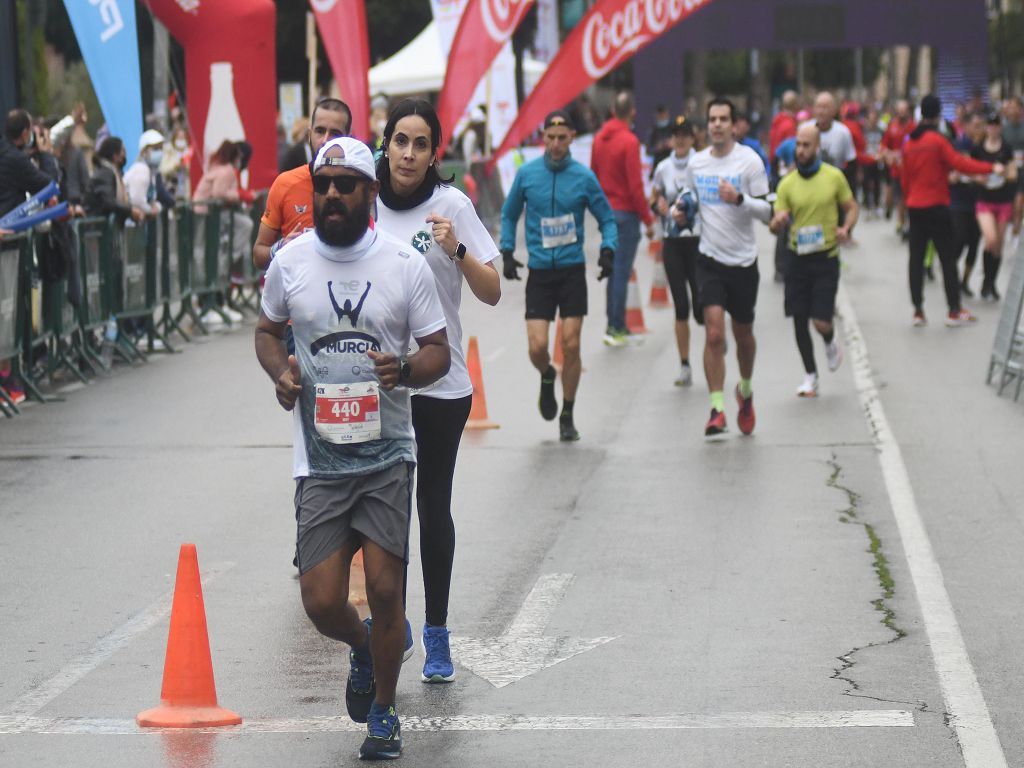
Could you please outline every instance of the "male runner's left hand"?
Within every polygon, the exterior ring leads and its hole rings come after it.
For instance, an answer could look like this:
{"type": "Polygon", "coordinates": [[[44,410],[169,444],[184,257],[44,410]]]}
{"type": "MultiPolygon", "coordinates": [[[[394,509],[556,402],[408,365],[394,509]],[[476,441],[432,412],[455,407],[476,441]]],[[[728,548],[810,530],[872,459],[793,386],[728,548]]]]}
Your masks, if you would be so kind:
{"type": "Polygon", "coordinates": [[[605,247],[601,249],[598,261],[598,265],[600,269],[598,276],[598,281],[611,277],[613,272],[614,258],[614,251],[610,248],[605,247]]]}
{"type": "Polygon", "coordinates": [[[836,239],[839,244],[847,244],[850,240],[850,233],[848,227],[838,227],[836,230],[836,239]]]}
{"type": "Polygon", "coordinates": [[[739,196],[739,192],[731,183],[724,179],[720,179],[719,184],[719,198],[724,202],[730,204],[735,204],[739,196]]]}
{"type": "Polygon", "coordinates": [[[374,369],[380,383],[381,388],[387,391],[393,390],[398,384],[400,372],[400,364],[397,356],[393,354],[378,352],[371,350],[366,353],[370,359],[374,361],[374,369]]]}

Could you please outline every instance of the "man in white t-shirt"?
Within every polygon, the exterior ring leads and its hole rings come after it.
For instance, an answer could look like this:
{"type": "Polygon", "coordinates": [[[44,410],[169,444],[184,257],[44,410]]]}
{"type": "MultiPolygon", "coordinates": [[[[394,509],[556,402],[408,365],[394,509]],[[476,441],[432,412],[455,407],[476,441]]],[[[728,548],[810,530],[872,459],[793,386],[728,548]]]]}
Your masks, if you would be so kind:
{"type": "Polygon", "coordinates": [[[801,125],[816,125],[819,131],[821,160],[845,171],[848,164],[856,160],[857,155],[853,139],[849,130],[841,121],[836,120],[838,109],[834,96],[826,90],[818,94],[814,102],[814,120],[807,121],[801,125]]]}
{"type": "MultiPolygon", "coordinates": [[[[762,159],[752,149],[736,142],[733,135],[734,105],[726,98],[715,98],[708,103],[707,127],[710,146],[695,155],[688,163],[684,185],[697,193],[701,234],[696,269],[699,305],[703,308],[706,331],[704,366],[711,398],[711,415],[705,427],[705,437],[714,437],[726,431],[724,407],[725,349],[725,312],[731,316],[740,374],[736,395],[739,406],[737,421],[743,434],[751,434],[755,425],[751,378],[756,350],[753,325],[759,278],[753,219],[769,222],[772,205],[765,199],[770,190],[762,159]]],[[[675,207],[673,214],[680,226],[687,223],[685,212],[675,207]]]]}
{"type": "Polygon", "coordinates": [[[327,141],[314,159],[313,207],[315,231],[305,233],[279,250],[268,271],[256,336],[256,356],[275,384],[279,404],[294,412],[294,475],[296,479],[297,558],[303,606],[320,633],[351,645],[346,701],[349,716],[368,725],[368,734],[359,752],[362,759],[394,759],[401,753],[401,733],[393,702],[405,641],[403,585],[408,548],[414,446],[408,388],[427,386],[445,375],[451,363],[444,316],[429,267],[411,248],[368,226],[379,187],[368,147],[348,137],[327,141]],[[362,623],[347,596],[352,555],[362,548],[371,618],[362,623]],[[288,355],[283,340],[288,321],[292,321],[296,355],[288,355]],[[417,339],[418,351],[405,357],[411,338],[417,339]]]}

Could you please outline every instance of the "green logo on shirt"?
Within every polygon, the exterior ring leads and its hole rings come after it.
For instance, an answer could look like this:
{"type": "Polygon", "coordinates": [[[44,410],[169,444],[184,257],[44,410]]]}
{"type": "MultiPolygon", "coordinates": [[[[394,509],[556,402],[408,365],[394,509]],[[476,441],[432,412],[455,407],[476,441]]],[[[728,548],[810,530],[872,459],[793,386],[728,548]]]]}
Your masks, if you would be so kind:
{"type": "Polygon", "coordinates": [[[432,237],[427,231],[418,231],[412,238],[411,243],[420,253],[425,255],[432,245],[432,237]]]}

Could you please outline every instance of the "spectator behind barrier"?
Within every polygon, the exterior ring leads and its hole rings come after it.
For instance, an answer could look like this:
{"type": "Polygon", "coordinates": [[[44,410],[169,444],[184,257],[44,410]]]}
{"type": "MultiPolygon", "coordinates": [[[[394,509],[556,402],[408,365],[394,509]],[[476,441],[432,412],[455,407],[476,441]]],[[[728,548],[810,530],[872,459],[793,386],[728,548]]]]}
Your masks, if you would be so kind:
{"type": "Polygon", "coordinates": [[[142,221],[146,212],[130,203],[123,181],[122,172],[127,156],[123,142],[119,137],[107,136],[101,143],[96,154],[96,166],[90,179],[86,200],[86,212],[92,216],[107,216],[114,213],[122,225],[129,218],[136,222],[142,221]]]}
{"type": "Polygon", "coordinates": [[[163,207],[173,207],[174,199],[164,185],[159,169],[162,159],[164,137],[157,131],[151,129],[144,132],[140,139],[138,158],[124,175],[124,182],[130,204],[144,211],[148,216],[155,217],[163,207]]]}

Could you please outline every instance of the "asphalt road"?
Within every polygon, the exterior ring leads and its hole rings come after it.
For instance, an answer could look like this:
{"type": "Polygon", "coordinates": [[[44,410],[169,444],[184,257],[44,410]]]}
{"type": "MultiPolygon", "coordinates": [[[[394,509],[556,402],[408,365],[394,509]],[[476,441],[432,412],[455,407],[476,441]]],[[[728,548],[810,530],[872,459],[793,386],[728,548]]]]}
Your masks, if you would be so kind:
{"type": "MultiPolygon", "coordinates": [[[[820,397],[810,402],[793,396],[803,374],[778,285],[771,282],[771,244],[766,232],[757,324],[756,433],[742,438],[729,400],[729,438],[709,445],[701,435],[709,407],[699,365],[692,389],[676,389],[671,310],[646,307],[652,262],[637,257],[649,335],[642,347],[603,348],[603,286],[590,277],[591,314],[584,326],[584,375],[576,411],[582,441],[566,446],[536,412],[537,377],[526,356],[522,283],[507,284],[497,309],[465,300],[464,326],[479,338],[490,417],[502,428],[465,435],[456,476],[458,547],[450,621],[459,662],[457,682],[443,687],[419,683],[420,650],[406,666],[398,688],[407,766],[615,766],[985,768],[1023,765],[1021,641],[1024,407],[983,384],[999,306],[969,304],[981,318],[973,328],[946,329],[940,284],[927,285],[928,328],[911,329],[903,247],[885,223],[866,223],[843,259],[845,361],[838,373],[823,373],[820,397]]],[[[302,611],[291,564],[294,543],[289,416],[281,411],[253,354],[252,323],[66,394],[66,402],[30,407],[0,431],[0,766],[330,766],[354,764],[361,734],[343,715],[344,652],[315,632],[302,611]],[[133,717],[158,702],[177,552],[185,540],[198,545],[218,698],[246,719],[243,727],[203,733],[140,731],[133,717]]],[[[422,590],[414,551],[408,613],[415,628],[422,624],[422,590]]],[[[699,360],[704,334],[696,331],[693,358],[699,360]]],[[[737,380],[731,359],[726,389],[737,380]]]]}

